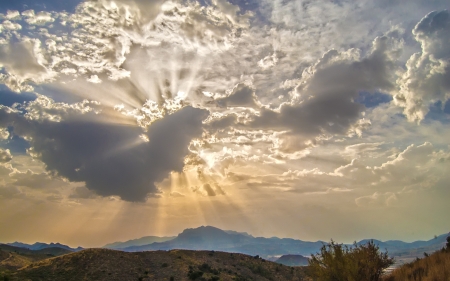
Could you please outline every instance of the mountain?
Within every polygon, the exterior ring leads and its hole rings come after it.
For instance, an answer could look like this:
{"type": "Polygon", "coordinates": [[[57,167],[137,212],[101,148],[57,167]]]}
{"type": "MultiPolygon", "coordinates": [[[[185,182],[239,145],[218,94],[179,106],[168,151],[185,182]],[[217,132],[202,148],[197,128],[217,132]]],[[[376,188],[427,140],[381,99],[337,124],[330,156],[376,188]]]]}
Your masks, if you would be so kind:
{"type": "Polygon", "coordinates": [[[281,264],[289,266],[304,266],[308,265],[309,258],[308,260],[308,258],[301,255],[283,255],[278,259],[274,262],[281,264]]]}
{"type": "Polygon", "coordinates": [[[37,261],[43,260],[48,258],[62,255],[72,253],[72,251],[60,248],[55,247],[38,250],[32,250],[25,248],[10,246],[11,245],[0,244],[0,272],[14,270],[25,266],[37,261]]]}
{"type": "Polygon", "coordinates": [[[127,247],[122,250],[126,251],[135,252],[141,251],[156,250],[187,249],[190,250],[214,250],[219,251],[241,253],[251,255],[259,255],[263,257],[287,254],[296,254],[309,255],[316,252],[322,246],[322,242],[305,242],[300,240],[288,239],[272,238],[254,237],[245,233],[240,233],[232,231],[226,231],[210,226],[202,226],[202,227],[191,229],[186,229],[175,238],[169,241],[158,243],[153,243],[148,245],[127,247]]]}
{"type": "Polygon", "coordinates": [[[175,238],[175,236],[173,237],[163,237],[151,236],[148,236],[137,239],[130,240],[123,242],[117,242],[108,244],[102,247],[102,248],[113,249],[119,250],[127,247],[138,246],[147,245],[156,242],[163,242],[171,240],[175,238]]]}
{"type": "Polygon", "coordinates": [[[209,251],[193,251],[183,250],[159,251],[132,253],[106,249],[89,249],[62,256],[44,260],[31,264],[12,273],[7,278],[11,280],[48,280],[57,281],[88,280],[111,281],[118,280],[122,281],[151,280],[222,280],[226,281],[239,280],[295,280],[305,280],[305,270],[299,267],[295,268],[282,265],[247,255],[209,251]]]}
{"type": "MultiPolygon", "coordinates": [[[[291,255],[298,255],[309,256],[320,251],[321,246],[326,243],[321,241],[311,242],[286,238],[280,238],[274,237],[270,238],[258,237],[254,237],[246,233],[241,233],[233,231],[226,231],[210,226],[203,226],[198,228],[186,229],[175,238],[169,241],[161,242],[156,242],[146,245],[126,247],[122,250],[132,252],[155,250],[169,250],[176,249],[199,250],[211,250],[241,253],[251,255],[259,255],[265,258],[272,256],[291,255]]],[[[390,255],[397,255],[416,254],[421,255],[425,252],[432,252],[443,247],[448,234],[444,234],[436,238],[426,241],[418,241],[410,243],[392,240],[383,242],[384,241],[374,240],[383,252],[386,248],[390,255]]],[[[364,244],[373,239],[366,239],[358,242],[357,244],[364,244]]]]}
{"type": "MultiPolygon", "coordinates": [[[[447,233],[436,237],[436,238],[426,241],[405,242],[397,240],[390,240],[386,241],[372,240],[377,244],[381,250],[388,250],[389,254],[394,255],[418,254],[421,256],[424,252],[431,253],[437,250],[442,249],[446,242],[446,238],[450,235],[450,233],[447,233]]],[[[370,239],[366,239],[358,242],[357,244],[364,244],[371,240],[370,239]]]]}
{"type": "Polygon", "coordinates": [[[83,249],[82,247],[74,248],[69,247],[69,246],[58,243],[52,243],[48,244],[39,242],[37,242],[33,244],[27,244],[19,242],[15,242],[13,243],[7,243],[6,245],[14,246],[15,247],[24,248],[32,250],[39,250],[47,248],[59,248],[71,251],[79,251],[83,249]]]}

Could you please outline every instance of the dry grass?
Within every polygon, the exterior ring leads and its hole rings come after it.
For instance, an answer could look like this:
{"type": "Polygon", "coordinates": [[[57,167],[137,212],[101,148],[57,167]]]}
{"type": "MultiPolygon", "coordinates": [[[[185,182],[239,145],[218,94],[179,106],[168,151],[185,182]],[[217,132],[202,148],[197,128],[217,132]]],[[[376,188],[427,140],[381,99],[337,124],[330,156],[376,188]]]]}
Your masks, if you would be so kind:
{"type": "Polygon", "coordinates": [[[396,269],[383,279],[385,281],[450,281],[450,251],[438,251],[429,256],[404,265],[396,269]]]}

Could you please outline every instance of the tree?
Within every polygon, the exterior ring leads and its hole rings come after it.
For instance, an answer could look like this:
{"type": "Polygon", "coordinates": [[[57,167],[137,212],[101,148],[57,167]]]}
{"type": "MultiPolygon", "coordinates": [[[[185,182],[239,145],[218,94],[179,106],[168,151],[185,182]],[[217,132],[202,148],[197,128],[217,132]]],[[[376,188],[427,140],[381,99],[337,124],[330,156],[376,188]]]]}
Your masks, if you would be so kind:
{"type": "Polygon", "coordinates": [[[378,246],[372,241],[361,245],[355,244],[351,247],[336,243],[332,240],[330,243],[323,245],[319,253],[313,255],[309,261],[308,274],[313,280],[320,281],[379,281],[383,271],[394,263],[393,258],[389,258],[388,253],[381,253],[378,246]]]}

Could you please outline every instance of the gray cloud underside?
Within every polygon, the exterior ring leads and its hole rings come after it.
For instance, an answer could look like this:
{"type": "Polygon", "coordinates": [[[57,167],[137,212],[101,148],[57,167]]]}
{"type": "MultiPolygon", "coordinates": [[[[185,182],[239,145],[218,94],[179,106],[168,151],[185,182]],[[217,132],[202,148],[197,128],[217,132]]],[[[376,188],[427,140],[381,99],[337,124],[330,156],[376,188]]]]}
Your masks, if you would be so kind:
{"type": "Polygon", "coordinates": [[[162,119],[151,125],[145,134],[150,141],[145,143],[140,137],[143,133],[142,129],[136,126],[127,126],[98,122],[95,115],[91,115],[89,120],[64,120],[60,122],[28,120],[21,115],[14,113],[7,113],[4,107],[0,114],[3,125],[14,125],[15,133],[30,138],[30,143],[39,159],[45,163],[47,170],[74,182],[85,182],[86,187],[103,196],[116,195],[127,201],[144,201],[148,194],[158,192],[154,183],[162,180],[172,171],[181,171],[184,165],[183,160],[188,153],[188,146],[192,138],[201,136],[202,130],[202,121],[206,116],[206,111],[199,109],[186,107],[162,119]]]}
{"type": "Polygon", "coordinates": [[[289,130],[294,133],[299,133],[306,136],[313,137],[323,134],[345,134],[350,128],[361,116],[364,106],[354,101],[360,90],[374,91],[380,89],[393,89],[392,73],[395,68],[392,59],[389,54],[389,40],[386,36],[375,39],[372,53],[367,57],[359,61],[339,61],[340,54],[336,51],[331,51],[325,54],[322,59],[312,70],[312,77],[297,89],[300,101],[295,104],[283,104],[278,112],[268,109],[262,109],[260,116],[256,118],[250,123],[250,127],[289,130]],[[337,62],[332,61],[337,58],[337,62]]]}

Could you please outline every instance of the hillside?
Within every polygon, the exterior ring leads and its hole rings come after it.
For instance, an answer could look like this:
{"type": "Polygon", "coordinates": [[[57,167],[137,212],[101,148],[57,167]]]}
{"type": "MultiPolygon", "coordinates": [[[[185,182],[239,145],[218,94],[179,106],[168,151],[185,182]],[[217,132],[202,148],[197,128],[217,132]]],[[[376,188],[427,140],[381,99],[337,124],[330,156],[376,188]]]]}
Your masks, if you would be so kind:
{"type": "Polygon", "coordinates": [[[48,248],[40,250],[35,251],[27,249],[11,246],[3,244],[0,244],[0,276],[28,265],[32,263],[53,257],[63,255],[72,252],[67,250],[59,248],[48,248]]]}
{"type": "Polygon", "coordinates": [[[193,251],[181,250],[144,252],[130,253],[106,249],[90,249],[37,262],[19,270],[11,276],[10,280],[31,280],[35,281],[44,280],[62,281],[79,280],[118,280],[122,281],[151,280],[254,280],[304,280],[304,269],[285,266],[247,255],[209,251],[193,251]]]}
{"type": "Polygon", "coordinates": [[[450,280],[450,250],[445,251],[441,250],[430,255],[425,257],[404,265],[394,270],[387,276],[382,281],[413,281],[417,280],[424,281],[446,281],[450,280]]]}

